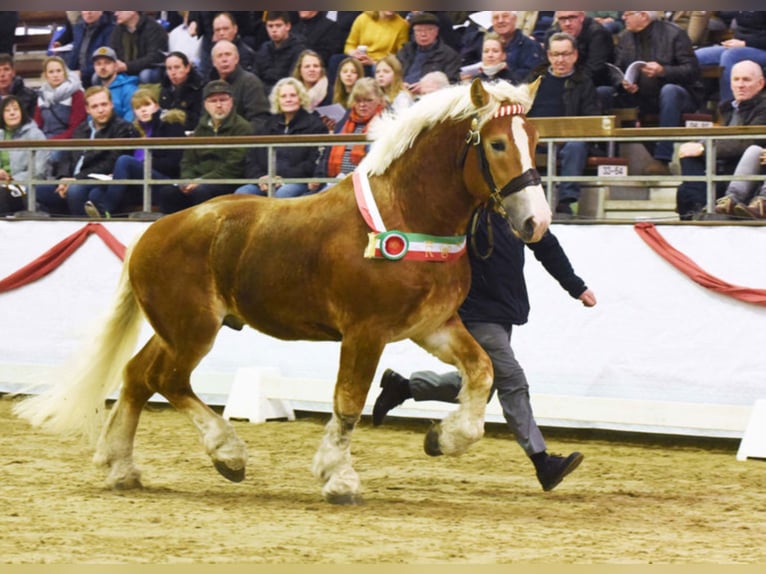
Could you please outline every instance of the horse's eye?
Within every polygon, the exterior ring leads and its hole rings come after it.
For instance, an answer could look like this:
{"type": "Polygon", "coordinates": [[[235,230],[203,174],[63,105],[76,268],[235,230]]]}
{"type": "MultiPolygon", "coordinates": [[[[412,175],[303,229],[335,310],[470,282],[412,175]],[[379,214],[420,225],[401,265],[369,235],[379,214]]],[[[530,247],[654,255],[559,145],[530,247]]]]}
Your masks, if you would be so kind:
{"type": "Polygon", "coordinates": [[[503,141],[495,141],[490,143],[491,148],[495,151],[501,152],[505,151],[506,147],[505,142],[503,141]]]}

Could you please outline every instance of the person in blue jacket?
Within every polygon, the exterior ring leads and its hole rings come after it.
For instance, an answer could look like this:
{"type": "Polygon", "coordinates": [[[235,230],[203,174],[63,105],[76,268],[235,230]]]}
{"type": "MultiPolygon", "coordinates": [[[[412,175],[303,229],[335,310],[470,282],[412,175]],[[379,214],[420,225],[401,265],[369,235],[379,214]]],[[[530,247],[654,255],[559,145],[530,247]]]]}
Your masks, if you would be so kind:
{"type": "Polygon", "coordinates": [[[139,85],[139,77],[117,72],[117,57],[115,51],[107,46],[102,46],[94,51],[92,59],[95,71],[94,85],[109,88],[114,106],[114,112],[118,117],[132,122],[135,118],[131,102],[132,97],[139,85]]]}
{"type": "MultiPolygon", "coordinates": [[[[532,461],[539,481],[544,491],[552,490],[583,461],[583,455],[576,451],[565,457],[548,453],[543,436],[535,421],[530,402],[528,382],[510,344],[513,326],[527,323],[530,306],[523,271],[525,259],[525,244],[513,234],[504,218],[493,211],[478,211],[476,229],[468,234],[469,254],[472,276],[470,291],[458,312],[467,329],[490,357],[494,372],[492,392],[496,391],[505,418],[518,443],[532,461]]],[[[406,378],[388,368],[381,378],[381,391],[374,404],[372,417],[374,426],[380,425],[389,411],[411,397],[415,401],[432,400],[456,403],[461,386],[461,377],[457,371],[440,374],[429,371],[416,371],[406,378]]],[[[575,273],[556,236],[548,230],[539,243],[526,244],[545,268],[573,298],[578,298],[587,308],[596,305],[595,295],[575,273]]]]}
{"type": "Polygon", "coordinates": [[[108,46],[110,37],[114,28],[114,19],[111,12],[97,11],[81,11],[79,20],[72,28],[72,50],[66,54],[68,69],[80,71],[80,78],[83,88],[86,89],[92,85],[95,72],[92,57],[93,51],[102,46],[108,46]]]}

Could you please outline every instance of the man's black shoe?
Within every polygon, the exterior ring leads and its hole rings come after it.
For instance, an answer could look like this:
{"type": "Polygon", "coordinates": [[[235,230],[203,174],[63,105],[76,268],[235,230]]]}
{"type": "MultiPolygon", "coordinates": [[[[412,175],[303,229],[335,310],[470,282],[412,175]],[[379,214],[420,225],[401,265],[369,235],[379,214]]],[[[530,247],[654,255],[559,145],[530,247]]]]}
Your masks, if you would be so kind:
{"type": "Polygon", "coordinates": [[[373,426],[377,426],[381,425],[385,417],[390,410],[403,403],[407,399],[412,397],[409,388],[409,380],[390,369],[386,369],[381,378],[380,386],[382,389],[374,404],[372,415],[373,426]]]}
{"type": "Polygon", "coordinates": [[[555,455],[549,455],[545,463],[537,472],[538,479],[544,491],[551,491],[569,474],[575,470],[580,464],[585,456],[578,452],[574,452],[566,457],[555,455]]]}

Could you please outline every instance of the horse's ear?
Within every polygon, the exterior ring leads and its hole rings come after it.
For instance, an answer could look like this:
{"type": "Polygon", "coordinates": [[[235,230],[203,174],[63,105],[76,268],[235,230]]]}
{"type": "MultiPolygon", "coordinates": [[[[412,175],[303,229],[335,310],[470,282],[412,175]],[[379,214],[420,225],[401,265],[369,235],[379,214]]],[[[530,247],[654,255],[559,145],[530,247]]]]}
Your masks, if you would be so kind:
{"type": "Polygon", "coordinates": [[[537,92],[543,76],[538,76],[535,80],[527,85],[527,87],[531,100],[534,101],[537,92]]]}
{"type": "Polygon", "coordinates": [[[476,78],[472,81],[470,90],[472,103],[477,108],[482,108],[488,103],[489,97],[487,93],[482,84],[482,81],[478,78],[476,78]]]}

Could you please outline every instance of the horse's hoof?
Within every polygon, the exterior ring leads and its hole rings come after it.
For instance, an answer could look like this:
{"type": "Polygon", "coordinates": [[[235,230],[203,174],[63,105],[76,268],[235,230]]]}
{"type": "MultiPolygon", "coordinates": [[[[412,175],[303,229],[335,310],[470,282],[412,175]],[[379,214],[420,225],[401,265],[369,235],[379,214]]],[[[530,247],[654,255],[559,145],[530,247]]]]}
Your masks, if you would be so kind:
{"type": "Polygon", "coordinates": [[[224,463],[220,461],[215,461],[214,465],[217,471],[223,476],[230,481],[237,483],[243,481],[245,477],[245,467],[238,469],[232,469],[224,463]]]}
{"type": "Polygon", "coordinates": [[[329,494],[325,496],[325,501],[331,504],[342,505],[359,505],[363,504],[363,499],[360,495],[351,493],[347,493],[345,494],[329,494]]]}
{"type": "Polygon", "coordinates": [[[116,491],[139,490],[143,490],[143,485],[140,480],[135,478],[131,478],[115,482],[116,483],[111,484],[111,488],[116,491]]]}
{"type": "Polygon", "coordinates": [[[439,424],[433,424],[426,433],[424,441],[424,449],[426,454],[430,456],[441,456],[443,453],[439,445],[439,424]]]}

